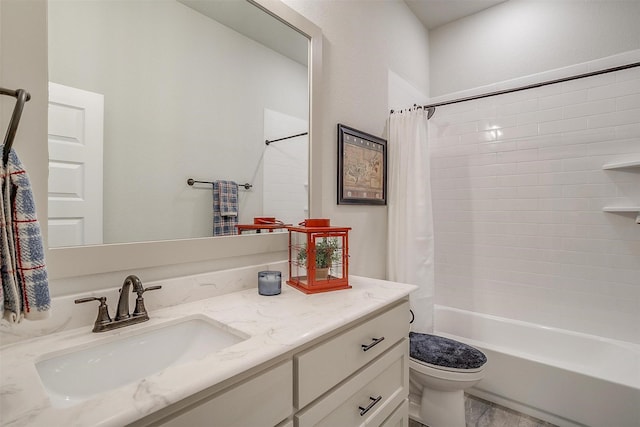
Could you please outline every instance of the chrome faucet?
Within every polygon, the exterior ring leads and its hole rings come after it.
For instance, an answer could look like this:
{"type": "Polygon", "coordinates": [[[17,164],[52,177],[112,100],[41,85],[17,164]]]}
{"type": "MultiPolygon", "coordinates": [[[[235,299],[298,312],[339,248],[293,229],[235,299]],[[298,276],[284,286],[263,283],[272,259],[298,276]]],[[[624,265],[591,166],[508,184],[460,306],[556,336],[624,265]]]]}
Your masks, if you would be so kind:
{"type": "Polygon", "coordinates": [[[143,293],[147,291],[161,289],[161,286],[153,286],[144,288],[140,279],[134,275],[130,275],[125,280],[120,290],[120,295],[115,320],[110,318],[106,301],[106,297],[89,297],[74,300],[76,304],[92,301],[99,301],[98,315],[94,324],[93,332],[102,332],[150,320],[144,304],[143,293]],[[137,293],[136,303],[134,311],[131,315],[129,312],[129,292],[133,285],[133,292],[137,293]]]}

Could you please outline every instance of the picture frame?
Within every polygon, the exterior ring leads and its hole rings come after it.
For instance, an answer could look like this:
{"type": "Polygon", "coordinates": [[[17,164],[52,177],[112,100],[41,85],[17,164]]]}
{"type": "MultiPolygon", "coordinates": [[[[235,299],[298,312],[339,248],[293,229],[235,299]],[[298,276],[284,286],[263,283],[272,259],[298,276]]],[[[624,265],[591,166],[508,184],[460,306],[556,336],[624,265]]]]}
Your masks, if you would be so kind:
{"type": "Polygon", "coordinates": [[[386,140],[339,123],[337,129],[338,151],[337,190],[337,204],[356,205],[387,205],[387,144],[386,140]]]}

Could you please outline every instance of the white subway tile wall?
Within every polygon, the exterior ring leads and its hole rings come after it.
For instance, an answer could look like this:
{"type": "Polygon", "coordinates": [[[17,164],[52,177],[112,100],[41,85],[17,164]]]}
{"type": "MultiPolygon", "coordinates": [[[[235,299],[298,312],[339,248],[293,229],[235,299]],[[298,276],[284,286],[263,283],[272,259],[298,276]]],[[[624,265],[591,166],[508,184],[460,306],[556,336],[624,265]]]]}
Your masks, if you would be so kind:
{"type": "MultiPolygon", "coordinates": [[[[603,170],[604,164],[640,159],[640,67],[607,74],[438,108],[430,123],[430,144],[432,156],[432,185],[435,231],[436,275],[435,303],[617,339],[640,343],[640,225],[635,223],[636,213],[609,213],[602,210],[606,206],[640,206],[640,167],[603,170]]],[[[581,72],[618,65],[615,57],[573,67],[581,72]]],[[[524,84],[558,77],[553,72],[525,78],[524,84]]],[[[623,63],[640,61],[640,52],[636,51],[619,56],[623,63]]],[[[481,92],[476,89],[454,95],[450,98],[481,92]]]]}

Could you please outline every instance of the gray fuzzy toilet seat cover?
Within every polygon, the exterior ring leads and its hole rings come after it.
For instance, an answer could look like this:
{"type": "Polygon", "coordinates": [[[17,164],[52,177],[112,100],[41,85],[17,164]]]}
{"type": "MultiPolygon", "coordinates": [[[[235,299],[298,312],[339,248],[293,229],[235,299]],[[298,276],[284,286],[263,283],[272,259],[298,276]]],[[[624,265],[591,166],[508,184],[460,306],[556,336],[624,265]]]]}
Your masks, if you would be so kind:
{"type": "Polygon", "coordinates": [[[479,350],[466,344],[448,338],[427,334],[410,332],[410,357],[433,365],[451,368],[462,369],[475,369],[479,368],[485,364],[487,360],[486,356],[479,350]]]}

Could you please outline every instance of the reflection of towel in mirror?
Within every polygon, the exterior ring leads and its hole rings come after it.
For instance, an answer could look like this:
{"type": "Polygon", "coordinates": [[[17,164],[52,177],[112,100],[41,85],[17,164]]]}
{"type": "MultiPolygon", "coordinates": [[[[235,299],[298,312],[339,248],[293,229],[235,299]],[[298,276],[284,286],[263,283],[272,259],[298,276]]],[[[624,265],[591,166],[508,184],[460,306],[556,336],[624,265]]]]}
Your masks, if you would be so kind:
{"type": "Polygon", "coordinates": [[[217,181],[220,206],[220,212],[222,216],[238,216],[238,186],[236,182],[232,181],[217,181]]]}
{"type": "Polygon", "coordinates": [[[47,273],[44,261],[44,250],[29,178],[15,152],[11,150],[7,165],[0,164],[0,179],[2,188],[0,192],[0,290],[0,314],[11,323],[19,322],[23,317],[32,320],[48,318],[51,303],[50,298],[47,273]]]}
{"type": "Polygon", "coordinates": [[[236,182],[230,181],[214,181],[213,188],[213,236],[231,235],[236,234],[236,226],[238,222],[238,187],[236,182]]]}

